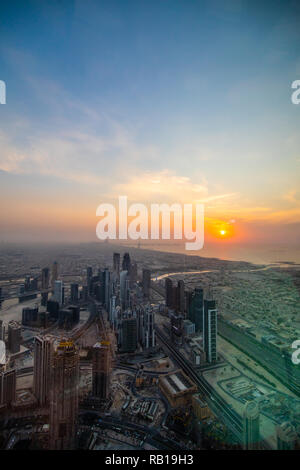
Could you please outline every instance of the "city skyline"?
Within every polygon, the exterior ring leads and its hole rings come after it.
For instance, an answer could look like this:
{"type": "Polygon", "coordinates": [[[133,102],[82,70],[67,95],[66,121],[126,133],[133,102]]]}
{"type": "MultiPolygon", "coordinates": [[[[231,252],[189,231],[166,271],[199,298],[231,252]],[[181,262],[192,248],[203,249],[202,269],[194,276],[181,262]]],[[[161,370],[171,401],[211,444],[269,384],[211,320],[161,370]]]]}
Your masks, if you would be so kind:
{"type": "Polygon", "coordinates": [[[225,2],[191,2],[187,6],[178,1],[138,2],[66,2],[64,6],[53,3],[32,1],[25,7],[20,1],[17,8],[7,5],[2,10],[0,58],[2,79],[7,86],[7,103],[0,106],[0,181],[2,225],[1,241],[96,241],[96,207],[103,202],[113,203],[119,195],[127,195],[130,202],[153,203],[205,203],[206,241],[218,245],[226,242],[242,244],[296,244],[300,234],[299,163],[299,107],[291,102],[291,83],[300,77],[299,23],[300,11],[298,2],[225,2]],[[219,233],[222,229],[233,233],[230,238],[219,233]]]}

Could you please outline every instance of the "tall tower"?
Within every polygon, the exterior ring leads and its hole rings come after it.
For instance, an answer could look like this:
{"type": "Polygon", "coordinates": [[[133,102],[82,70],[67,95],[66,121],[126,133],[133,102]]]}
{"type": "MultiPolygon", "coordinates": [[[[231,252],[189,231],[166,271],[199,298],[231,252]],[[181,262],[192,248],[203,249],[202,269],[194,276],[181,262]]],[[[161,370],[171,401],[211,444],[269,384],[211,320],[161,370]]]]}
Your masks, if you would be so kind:
{"type": "Polygon", "coordinates": [[[144,346],[146,349],[155,347],[156,342],[155,339],[154,317],[154,312],[151,308],[147,307],[146,310],[144,314],[144,346]]]}
{"type": "Polygon", "coordinates": [[[48,267],[46,267],[42,269],[42,280],[41,285],[42,289],[48,289],[49,285],[50,277],[50,271],[48,267]]]}
{"type": "Polygon", "coordinates": [[[110,273],[108,268],[105,268],[104,273],[104,304],[107,311],[109,308],[110,287],[110,273]]]}
{"type": "Polygon", "coordinates": [[[172,308],[173,306],[173,283],[171,279],[170,278],[166,278],[165,283],[165,292],[166,302],[166,306],[172,308]]]}
{"type": "Polygon", "coordinates": [[[54,284],[55,282],[58,278],[58,264],[55,260],[52,266],[51,280],[52,288],[54,288],[54,284]]]}
{"type": "Polygon", "coordinates": [[[93,348],[92,376],[92,383],[93,395],[101,399],[107,399],[109,395],[110,371],[111,364],[110,343],[107,341],[103,341],[95,344],[93,348]]]}
{"type": "Polygon", "coordinates": [[[120,276],[120,298],[122,309],[124,309],[126,304],[127,293],[126,291],[127,287],[127,283],[126,282],[128,279],[128,272],[126,271],[121,271],[120,276]]]}
{"type": "Polygon", "coordinates": [[[137,347],[137,319],[133,317],[129,318],[126,318],[122,320],[121,327],[121,348],[122,352],[135,352],[135,351],[137,347]]]}
{"type": "Polygon", "coordinates": [[[188,312],[188,317],[195,325],[195,331],[199,333],[203,331],[204,321],[204,314],[203,293],[203,289],[197,286],[194,291],[187,294],[188,298],[187,300],[188,312]]]}
{"type": "Polygon", "coordinates": [[[16,400],[16,371],[15,369],[11,369],[1,372],[0,373],[0,405],[9,405],[16,400]]]}
{"type": "Polygon", "coordinates": [[[54,292],[53,296],[55,301],[59,303],[60,306],[62,306],[64,302],[64,289],[63,282],[60,280],[55,280],[54,283],[54,292]]]}
{"type": "Polygon", "coordinates": [[[70,449],[74,448],[75,444],[78,409],[79,364],[79,356],[73,342],[65,340],[60,342],[53,354],[51,362],[51,376],[50,399],[50,449],[59,450],[70,449]]]}
{"type": "Polygon", "coordinates": [[[124,271],[126,270],[130,275],[131,262],[129,253],[125,253],[123,257],[122,268],[123,272],[124,271]]]}
{"type": "Polygon", "coordinates": [[[177,296],[176,303],[177,309],[179,312],[183,314],[185,309],[185,289],[184,282],[183,280],[179,280],[177,286],[177,296]]]}
{"type": "Polygon", "coordinates": [[[4,341],[5,339],[5,326],[3,324],[3,320],[0,320],[0,340],[4,341]]]}
{"type": "Polygon", "coordinates": [[[207,361],[210,363],[217,362],[217,313],[216,304],[215,300],[204,300],[204,306],[203,329],[203,342],[204,350],[206,354],[207,361]]]}
{"type": "Polygon", "coordinates": [[[76,303],[78,302],[79,294],[79,288],[78,283],[71,283],[70,288],[71,288],[70,297],[72,303],[76,303]]]}
{"type": "Polygon", "coordinates": [[[50,383],[51,361],[52,356],[53,352],[53,338],[49,335],[42,337],[35,337],[34,354],[34,394],[37,399],[40,406],[45,406],[49,401],[50,383]]]}
{"type": "Polygon", "coordinates": [[[88,288],[88,292],[90,289],[91,282],[93,275],[93,268],[90,266],[88,266],[86,270],[86,281],[88,288]]]}
{"type": "Polygon", "coordinates": [[[113,255],[113,271],[118,274],[119,274],[120,270],[120,253],[116,253],[116,251],[113,255]]]}
{"type": "Polygon", "coordinates": [[[21,335],[21,326],[16,321],[12,320],[8,323],[8,348],[11,353],[16,353],[20,351],[21,335]]]}
{"type": "Polygon", "coordinates": [[[244,449],[248,450],[252,450],[259,449],[260,443],[259,420],[259,408],[257,402],[251,401],[245,404],[243,415],[243,443],[244,449]]]}
{"type": "Polygon", "coordinates": [[[143,269],[142,276],[142,281],[143,293],[146,298],[149,298],[150,293],[151,279],[151,271],[147,269],[143,269]]]}

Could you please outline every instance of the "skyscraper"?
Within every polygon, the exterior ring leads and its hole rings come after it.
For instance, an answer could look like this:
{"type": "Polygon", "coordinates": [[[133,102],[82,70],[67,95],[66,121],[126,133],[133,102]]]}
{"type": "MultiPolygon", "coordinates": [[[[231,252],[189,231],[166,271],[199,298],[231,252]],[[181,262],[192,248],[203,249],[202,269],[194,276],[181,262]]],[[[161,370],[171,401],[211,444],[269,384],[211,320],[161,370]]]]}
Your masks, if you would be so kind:
{"type": "Polygon", "coordinates": [[[203,330],[203,344],[204,350],[206,354],[206,358],[209,363],[217,362],[217,315],[216,302],[213,300],[204,300],[204,307],[203,330]]]}
{"type": "Polygon", "coordinates": [[[149,298],[150,294],[151,278],[151,271],[147,269],[143,269],[142,276],[142,281],[143,295],[147,298],[149,298]]]}
{"type": "Polygon", "coordinates": [[[122,266],[122,270],[124,271],[126,270],[130,275],[131,262],[129,253],[125,253],[123,257],[122,266]]]}
{"type": "Polygon", "coordinates": [[[50,384],[51,362],[53,351],[53,337],[47,336],[41,337],[35,337],[34,352],[34,394],[37,399],[40,406],[43,406],[49,402],[50,384]]]}
{"type": "Polygon", "coordinates": [[[250,401],[245,404],[243,415],[243,445],[245,450],[252,450],[259,449],[260,443],[259,418],[259,407],[257,403],[253,401],[250,401]]]}
{"type": "Polygon", "coordinates": [[[181,313],[184,313],[185,309],[185,295],[184,282],[183,280],[179,280],[177,286],[176,306],[177,308],[175,309],[181,313]]]}
{"type": "Polygon", "coordinates": [[[63,305],[64,301],[64,291],[63,282],[59,280],[55,280],[54,283],[54,287],[53,300],[54,300],[59,303],[59,306],[63,305]]]}
{"type": "Polygon", "coordinates": [[[49,435],[50,449],[59,450],[66,450],[74,448],[75,444],[78,407],[79,364],[79,358],[78,353],[73,343],[69,341],[61,341],[52,355],[51,364],[50,406],[50,426],[49,435]]]}
{"type": "Polygon", "coordinates": [[[170,278],[166,278],[165,283],[165,287],[166,305],[167,307],[172,308],[173,306],[173,284],[171,279],[170,278]]]}
{"type": "Polygon", "coordinates": [[[120,276],[120,299],[122,308],[124,309],[125,307],[127,295],[126,291],[127,287],[127,283],[126,282],[128,278],[127,275],[127,271],[121,271],[120,276]]]}
{"type": "Polygon", "coordinates": [[[4,341],[5,337],[5,327],[2,320],[0,320],[0,340],[4,341]]]}
{"type": "Polygon", "coordinates": [[[93,395],[101,399],[107,399],[109,394],[110,370],[110,361],[111,357],[110,352],[110,343],[107,341],[102,341],[95,344],[93,348],[92,371],[92,385],[93,395]]]}
{"type": "Polygon", "coordinates": [[[72,303],[76,303],[78,302],[79,294],[79,287],[77,283],[71,283],[70,287],[71,291],[70,294],[70,298],[72,303]]]}
{"type": "Polygon", "coordinates": [[[44,289],[48,289],[49,285],[50,277],[50,271],[48,267],[46,267],[42,269],[42,275],[41,288],[44,289]]]}
{"type": "Polygon", "coordinates": [[[15,369],[11,369],[1,372],[0,373],[0,405],[5,405],[9,406],[10,404],[16,400],[16,371],[15,369]]]}
{"type": "Polygon", "coordinates": [[[197,286],[192,293],[188,293],[188,301],[187,299],[188,306],[187,311],[188,309],[188,318],[191,322],[195,324],[195,331],[198,333],[203,331],[203,317],[204,313],[203,294],[203,289],[197,286]]]}
{"type": "Polygon", "coordinates": [[[109,309],[109,305],[110,289],[110,273],[108,268],[105,268],[104,273],[104,305],[107,311],[109,309]]]}
{"type": "Polygon", "coordinates": [[[126,318],[122,320],[121,327],[121,348],[122,352],[135,352],[135,351],[137,347],[137,322],[136,318],[132,317],[130,318],[126,318]]]}
{"type": "Polygon", "coordinates": [[[113,255],[113,271],[118,274],[119,274],[120,270],[120,253],[116,253],[116,251],[113,255]]]}
{"type": "Polygon", "coordinates": [[[116,320],[115,316],[116,312],[116,297],[117,296],[113,295],[110,297],[109,308],[109,320],[112,327],[115,328],[116,326],[115,320],[116,320]]]}
{"type": "Polygon", "coordinates": [[[8,324],[8,348],[11,353],[16,353],[20,351],[21,335],[21,328],[19,324],[15,321],[10,321],[8,324]]]}
{"type": "Polygon", "coordinates": [[[89,294],[90,293],[91,287],[91,282],[93,275],[93,270],[91,266],[88,266],[86,272],[86,282],[88,290],[89,294]]]}
{"type": "Polygon", "coordinates": [[[145,312],[144,315],[144,346],[146,349],[155,347],[156,342],[155,339],[154,318],[154,311],[149,307],[147,307],[145,312]]]}
{"type": "Polygon", "coordinates": [[[54,284],[55,282],[58,278],[58,264],[55,260],[52,266],[51,281],[52,289],[54,288],[54,284]]]}

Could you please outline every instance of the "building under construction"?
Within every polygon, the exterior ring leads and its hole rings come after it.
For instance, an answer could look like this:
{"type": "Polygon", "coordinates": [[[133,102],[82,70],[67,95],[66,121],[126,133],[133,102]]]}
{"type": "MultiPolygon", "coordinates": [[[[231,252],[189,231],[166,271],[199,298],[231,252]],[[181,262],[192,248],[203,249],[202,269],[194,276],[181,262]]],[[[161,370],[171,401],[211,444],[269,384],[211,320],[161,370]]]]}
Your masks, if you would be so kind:
{"type": "Polygon", "coordinates": [[[73,449],[75,447],[76,429],[78,409],[79,364],[79,356],[77,351],[73,342],[68,340],[62,340],[54,351],[51,361],[51,376],[50,399],[50,426],[49,445],[50,449],[57,450],[73,449]]]}
{"type": "Polygon", "coordinates": [[[92,371],[92,386],[93,396],[105,400],[108,398],[109,392],[110,377],[111,367],[111,354],[110,341],[105,340],[96,343],[93,348],[92,371]]]}

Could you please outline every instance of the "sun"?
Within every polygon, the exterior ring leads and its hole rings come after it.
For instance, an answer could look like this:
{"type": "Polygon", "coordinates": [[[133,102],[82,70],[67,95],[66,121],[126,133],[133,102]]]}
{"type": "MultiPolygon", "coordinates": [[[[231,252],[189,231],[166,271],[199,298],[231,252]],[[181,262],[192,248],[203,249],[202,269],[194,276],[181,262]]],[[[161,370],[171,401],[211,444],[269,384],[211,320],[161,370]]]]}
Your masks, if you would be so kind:
{"type": "Polygon", "coordinates": [[[220,235],[222,236],[226,235],[226,230],[220,230],[220,235]]]}

